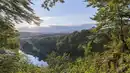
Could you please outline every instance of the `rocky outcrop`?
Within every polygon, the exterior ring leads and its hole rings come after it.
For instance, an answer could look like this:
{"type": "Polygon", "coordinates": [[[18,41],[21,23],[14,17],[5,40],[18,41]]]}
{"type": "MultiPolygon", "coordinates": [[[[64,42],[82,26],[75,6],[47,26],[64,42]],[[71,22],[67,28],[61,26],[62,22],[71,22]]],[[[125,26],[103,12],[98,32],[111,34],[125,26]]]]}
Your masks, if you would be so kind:
{"type": "Polygon", "coordinates": [[[15,55],[15,52],[14,52],[10,50],[0,49],[0,54],[3,55],[1,54],[8,55],[15,55]]]}

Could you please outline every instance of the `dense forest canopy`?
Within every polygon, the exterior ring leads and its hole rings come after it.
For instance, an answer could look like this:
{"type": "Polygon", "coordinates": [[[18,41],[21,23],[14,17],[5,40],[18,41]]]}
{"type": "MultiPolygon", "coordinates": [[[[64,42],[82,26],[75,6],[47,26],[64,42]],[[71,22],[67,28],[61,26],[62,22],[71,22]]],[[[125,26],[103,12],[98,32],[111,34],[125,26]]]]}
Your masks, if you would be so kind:
{"type": "MultiPolygon", "coordinates": [[[[130,71],[130,56],[129,52],[130,44],[130,32],[129,28],[130,8],[130,0],[85,0],[86,3],[87,1],[88,6],[90,6],[98,9],[97,13],[94,15],[92,19],[98,22],[96,28],[93,28],[89,30],[83,30],[80,32],[75,31],[71,34],[63,36],[53,37],[48,37],[37,40],[32,39],[30,43],[30,41],[24,43],[24,50],[42,59],[42,57],[48,62],[49,66],[47,67],[38,67],[28,63],[25,59],[21,59],[22,57],[18,52],[19,48],[20,48],[19,44],[20,42],[18,37],[19,33],[18,32],[14,27],[14,22],[16,23],[24,21],[29,22],[27,23],[33,22],[37,24],[39,24],[40,18],[35,15],[33,10],[30,6],[30,4],[33,4],[31,0],[1,0],[0,3],[0,35],[0,73],[129,73],[130,71]],[[46,53],[42,52],[46,49],[46,53]],[[35,48],[33,47],[36,46],[35,48]]],[[[41,6],[48,10],[52,7],[58,2],[64,3],[66,1],[62,0],[44,0],[42,5],[41,6]]]]}
{"type": "MultiPolygon", "coordinates": [[[[47,55],[53,51],[55,51],[60,55],[64,55],[62,54],[66,53],[70,54],[71,58],[83,57],[84,55],[84,51],[85,51],[83,47],[82,46],[88,43],[90,40],[89,36],[92,35],[94,35],[92,31],[91,33],[91,30],[81,30],[83,31],[78,32],[80,31],[76,31],[70,34],[66,35],[67,34],[63,35],[55,36],[57,34],[52,35],[51,37],[49,36],[41,37],[43,36],[39,37],[34,37],[30,39],[26,40],[28,39],[21,39],[21,43],[22,49],[20,50],[22,50],[26,53],[39,57],[40,60],[45,59],[46,59],[47,55]]],[[[101,34],[104,35],[101,37],[105,39],[102,39],[100,42],[102,43],[95,43],[97,42],[92,43],[93,47],[92,45],[93,48],[92,51],[95,52],[102,52],[104,51],[103,44],[103,43],[108,41],[110,40],[106,37],[105,36],[105,34],[101,34]],[[95,47],[98,47],[98,49],[95,49],[95,47]]]]}

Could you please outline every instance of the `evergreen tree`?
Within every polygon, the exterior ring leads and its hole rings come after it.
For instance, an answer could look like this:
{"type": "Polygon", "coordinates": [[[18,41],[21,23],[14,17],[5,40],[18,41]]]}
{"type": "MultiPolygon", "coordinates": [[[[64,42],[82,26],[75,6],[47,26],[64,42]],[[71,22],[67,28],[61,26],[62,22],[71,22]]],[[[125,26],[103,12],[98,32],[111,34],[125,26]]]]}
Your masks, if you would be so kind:
{"type": "Polygon", "coordinates": [[[121,50],[123,53],[126,50],[128,50],[128,47],[126,41],[127,38],[126,38],[128,34],[129,33],[124,30],[125,29],[127,28],[125,27],[129,27],[129,23],[130,11],[129,7],[130,1],[128,0],[88,0],[89,5],[87,6],[90,6],[97,7],[98,11],[94,17],[92,19],[97,21],[98,23],[98,31],[103,30],[101,29],[106,29],[110,28],[110,32],[112,33],[116,31],[116,33],[117,33],[119,34],[115,36],[119,39],[117,40],[121,40],[122,44],[123,44],[121,50]]]}

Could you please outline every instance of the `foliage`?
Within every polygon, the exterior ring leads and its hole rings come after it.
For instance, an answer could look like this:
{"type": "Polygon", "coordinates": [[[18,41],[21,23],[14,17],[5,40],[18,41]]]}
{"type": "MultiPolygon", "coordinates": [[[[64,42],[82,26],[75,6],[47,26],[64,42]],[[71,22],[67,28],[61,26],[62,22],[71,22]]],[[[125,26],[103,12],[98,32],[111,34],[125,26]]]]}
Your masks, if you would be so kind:
{"type": "Polygon", "coordinates": [[[50,10],[51,7],[52,9],[53,5],[54,7],[57,2],[64,3],[64,0],[47,0],[43,1],[42,7],[43,7],[48,10],[50,10]]]}
{"type": "Polygon", "coordinates": [[[48,68],[35,66],[31,64],[29,64],[25,61],[20,62],[18,63],[22,65],[19,66],[19,71],[18,69],[17,73],[49,73],[49,69],[48,68]]]}
{"type": "MultiPolygon", "coordinates": [[[[43,36],[38,37],[34,37],[30,39],[27,40],[27,39],[24,40],[23,38],[21,41],[21,46],[23,51],[28,54],[32,54],[31,55],[39,57],[40,60],[45,59],[49,53],[51,53],[53,51],[57,52],[61,57],[64,53],[65,53],[69,54],[72,59],[75,59],[79,57],[83,57],[84,55],[85,50],[88,50],[83,48],[86,47],[89,42],[91,42],[91,41],[95,35],[95,33],[94,33],[90,30],[83,30],[79,32],[77,31],[76,31],[72,33],[67,35],[63,35],[57,36],[54,35],[50,37],[51,36],[41,37],[43,36]]],[[[96,40],[90,44],[90,47],[92,47],[91,51],[94,52],[103,52],[105,50],[103,44],[106,44],[104,43],[110,41],[110,39],[109,39],[107,34],[101,33],[96,36],[96,40]]]]}
{"type": "Polygon", "coordinates": [[[102,0],[88,0],[89,7],[90,6],[96,7],[98,8],[98,12],[96,14],[92,19],[97,21],[98,23],[98,31],[102,30],[103,29],[108,29],[109,27],[110,31],[110,35],[113,34],[117,37],[118,40],[122,40],[121,41],[123,45],[122,46],[124,47],[120,48],[123,53],[125,51],[129,49],[128,48],[126,41],[127,42],[126,40],[128,35],[128,31],[130,31],[126,28],[129,28],[129,19],[130,13],[129,15],[130,10],[129,7],[129,3],[130,1],[126,0],[128,1],[124,0],[123,1],[119,0],[106,0],[108,1],[102,0]],[[112,31],[114,30],[115,32],[112,31]],[[119,33],[118,35],[116,34],[119,33]]]}
{"type": "Polygon", "coordinates": [[[49,73],[58,73],[56,72],[61,73],[62,71],[65,72],[64,70],[69,67],[69,63],[72,61],[69,56],[69,55],[65,53],[65,54],[62,55],[64,56],[60,56],[55,52],[53,52],[49,55],[48,56],[46,60],[48,62],[49,66],[48,69],[49,67],[49,73]]]}
{"type": "Polygon", "coordinates": [[[1,27],[0,32],[0,41],[1,39],[0,44],[0,48],[4,48],[13,49],[18,49],[19,47],[19,43],[18,45],[19,40],[17,36],[18,36],[18,31],[13,27],[15,26],[11,26],[13,25],[8,22],[6,22],[0,21],[0,29],[1,27]],[[10,31],[11,31],[11,32],[10,33],[10,31]]]}
{"type": "Polygon", "coordinates": [[[15,56],[5,55],[0,55],[0,73],[17,73],[19,65],[18,67],[19,64],[18,62],[19,60],[19,58],[15,56]]]}
{"type": "Polygon", "coordinates": [[[130,59],[129,58],[129,54],[125,53],[116,52],[112,52],[112,50],[108,50],[110,51],[106,51],[102,53],[93,53],[93,54],[83,58],[79,58],[75,61],[71,61],[61,60],[63,59],[61,58],[66,56],[60,56],[62,57],[57,56],[59,58],[54,57],[55,53],[52,54],[54,55],[49,55],[51,56],[47,58],[51,60],[48,62],[52,62],[51,63],[49,68],[48,68],[50,72],[47,73],[58,73],[56,72],[61,73],[129,73],[129,67],[130,69],[129,63],[130,59]]]}
{"type": "Polygon", "coordinates": [[[54,37],[48,37],[50,36],[42,37],[37,37],[30,39],[26,40],[22,39],[24,40],[21,40],[21,45],[22,49],[21,50],[28,54],[39,57],[40,60],[42,60],[46,58],[47,57],[47,53],[48,55],[51,51],[52,53],[52,49],[54,51],[56,47],[56,42],[58,37],[54,35],[54,37]]]}
{"type": "Polygon", "coordinates": [[[32,22],[33,20],[34,23],[38,23],[39,19],[39,18],[35,16],[33,10],[30,6],[30,4],[32,4],[31,0],[21,0],[23,1],[19,0],[8,0],[4,1],[6,0],[1,0],[0,2],[1,4],[0,5],[1,9],[0,7],[1,14],[0,15],[0,20],[6,22],[7,21],[11,23],[15,22],[13,21],[18,22],[24,21],[28,22],[32,22]]]}
{"type": "Polygon", "coordinates": [[[56,46],[56,50],[59,54],[63,55],[61,54],[66,53],[70,54],[70,58],[72,55],[73,59],[75,56],[75,58],[81,56],[83,57],[84,55],[84,49],[81,48],[81,45],[87,43],[89,41],[87,37],[88,36],[92,34],[89,30],[83,30],[80,32],[76,31],[69,35],[62,37],[59,39],[58,40],[56,46]]]}
{"type": "MultiPolygon", "coordinates": [[[[82,42],[80,42],[80,47],[82,46],[85,51],[85,57],[83,57],[77,60],[78,61],[69,62],[67,65],[69,64],[69,67],[62,69],[60,69],[60,71],[60,73],[65,73],[63,72],[70,73],[110,73],[129,73],[129,67],[130,69],[129,62],[129,22],[129,12],[130,8],[129,7],[130,2],[129,0],[125,1],[127,0],[85,0],[88,2],[89,6],[97,7],[98,11],[94,17],[92,19],[97,21],[98,22],[97,27],[94,32],[88,37],[91,37],[87,43],[86,42],[82,44],[82,42]],[[100,47],[93,47],[93,44],[97,43],[100,45],[102,45],[104,49],[108,49],[102,52],[98,53],[93,53],[92,48],[97,49],[100,47]],[[91,55],[88,55],[89,54],[91,55]]],[[[61,52],[62,56],[64,52],[65,54],[66,52],[70,54],[70,58],[73,54],[74,57],[73,51],[75,51],[75,46],[76,44],[76,49],[79,44],[76,43],[80,41],[76,41],[79,36],[77,32],[73,35],[75,36],[76,34],[76,39],[74,36],[72,39],[71,35],[63,37],[62,36],[62,41],[61,38],[58,44],[57,43],[58,47],[56,53],[59,53],[58,56],[61,52]],[[74,47],[74,48],[73,50],[72,47],[74,47]],[[74,40],[74,43],[73,42],[74,40]],[[60,47],[62,48],[59,48],[60,47]],[[73,45],[74,44],[74,46],[73,45]]],[[[59,71],[55,70],[55,64],[54,67],[54,71],[55,71],[59,72],[59,71]]],[[[61,64],[59,65],[59,69],[60,67],[61,64]]],[[[85,41],[87,40],[83,40],[81,41],[85,41]]],[[[81,51],[81,48],[80,49],[81,51]]],[[[78,51],[79,53],[79,50],[78,51]]],[[[79,58],[79,55],[78,56],[79,58]]]]}
{"type": "MultiPolygon", "coordinates": [[[[80,32],[74,32],[71,34],[59,37],[49,37],[36,40],[27,41],[24,45],[23,47],[26,47],[30,49],[27,49],[23,48],[23,50],[30,52],[36,56],[43,57],[43,55],[48,58],[45,60],[48,62],[49,66],[45,68],[43,67],[39,67],[29,64],[25,61],[24,60],[20,60],[21,57],[17,54],[18,52],[18,46],[19,48],[18,40],[17,36],[18,36],[17,32],[14,28],[14,26],[10,21],[15,20],[20,22],[22,18],[23,19],[29,22],[32,20],[37,23],[38,18],[37,17],[33,15],[33,10],[28,5],[32,2],[29,0],[22,0],[24,1],[16,0],[2,0],[1,3],[1,11],[4,11],[0,15],[1,16],[0,21],[0,48],[7,49],[11,50],[9,51],[14,51],[16,54],[0,54],[0,73],[129,73],[130,71],[130,56],[129,52],[130,42],[129,27],[130,7],[129,8],[130,1],[128,0],[85,0],[87,1],[89,5],[87,6],[97,7],[98,10],[96,14],[92,19],[97,21],[98,22],[97,27],[89,30],[83,30],[80,32]],[[45,47],[47,49],[45,54],[43,54],[43,51],[45,51],[45,47]],[[48,55],[46,54],[51,53],[48,55]]],[[[49,10],[49,8],[54,6],[56,2],[60,2],[64,3],[64,1],[62,0],[45,0],[42,6],[47,9],[49,10]]]]}

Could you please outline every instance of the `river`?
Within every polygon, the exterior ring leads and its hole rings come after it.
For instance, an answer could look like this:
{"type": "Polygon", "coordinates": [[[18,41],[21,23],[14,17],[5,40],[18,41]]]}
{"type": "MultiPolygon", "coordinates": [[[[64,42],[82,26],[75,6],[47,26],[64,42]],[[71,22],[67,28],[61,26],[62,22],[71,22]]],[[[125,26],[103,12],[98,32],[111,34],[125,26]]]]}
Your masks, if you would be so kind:
{"type": "Polygon", "coordinates": [[[48,66],[47,62],[43,61],[44,60],[39,61],[38,58],[39,57],[35,57],[31,55],[27,54],[26,54],[20,50],[19,53],[22,54],[27,57],[27,61],[32,64],[38,66],[45,66],[43,67],[48,66]]]}

